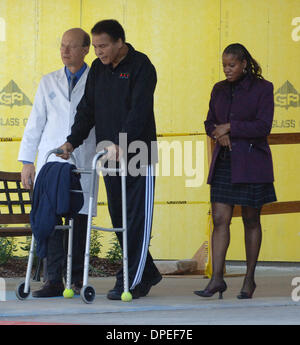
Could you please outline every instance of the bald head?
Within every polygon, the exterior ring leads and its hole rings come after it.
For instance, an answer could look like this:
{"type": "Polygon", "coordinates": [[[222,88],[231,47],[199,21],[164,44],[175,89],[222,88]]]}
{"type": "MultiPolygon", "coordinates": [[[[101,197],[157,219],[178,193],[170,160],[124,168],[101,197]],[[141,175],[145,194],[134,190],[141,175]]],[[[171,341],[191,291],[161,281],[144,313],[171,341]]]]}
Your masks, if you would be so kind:
{"type": "Polygon", "coordinates": [[[82,46],[87,47],[91,46],[90,45],[90,38],[89,34],[82,29],[80,28],[72,28],[68,30],[63,34],[66,35],[72,35],[75,39],[75,37],[82,42],[82,46]]]}
{"type": "Polygon", "coordinates": [[[89,51],[90,41],[90,37],[85,31],[80,28],[73,28],[68,30],[64,33],[62,37],[60,50],[61,52],[61,57],[64,64],[72,73],[76,73],[83,65],[85,56],[87,55],[89,51]]]}

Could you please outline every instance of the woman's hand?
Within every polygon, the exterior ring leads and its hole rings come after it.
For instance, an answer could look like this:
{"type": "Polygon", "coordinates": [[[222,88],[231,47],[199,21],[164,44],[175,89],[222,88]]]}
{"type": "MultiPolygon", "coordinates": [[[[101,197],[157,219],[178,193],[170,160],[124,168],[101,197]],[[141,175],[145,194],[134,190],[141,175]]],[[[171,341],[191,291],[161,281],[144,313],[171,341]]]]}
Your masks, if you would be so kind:
{"type": "Polygon", "coordinates": [[[217,140],[220,138],[218,137],[224,136],[224,135],[229,133],[230,131],[230,123],[225,123],[227,124],[215,125],[216,129],[212,132],[212,136],[217,140]]]}
{"type": "Polygon", "coordinates": [[[225,146],[229,147],[230,152],[231,150],[231,143],[229,134],[225,134],[225,135],[219,137],[217,141],[218,141],[218,142],[221,146],[225,146]]]}

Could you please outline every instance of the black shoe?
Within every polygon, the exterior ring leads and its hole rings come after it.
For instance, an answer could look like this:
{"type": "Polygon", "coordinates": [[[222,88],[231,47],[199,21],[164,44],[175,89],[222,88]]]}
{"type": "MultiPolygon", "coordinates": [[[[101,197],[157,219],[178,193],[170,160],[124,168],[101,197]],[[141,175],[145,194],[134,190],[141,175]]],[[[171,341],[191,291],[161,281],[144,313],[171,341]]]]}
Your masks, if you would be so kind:
{"type": "Polygon", "coordinates": [[[83,282],[81,281],[77,281],[73,283],[71,287],[74,292],[75,295],[80,295],[81,289],[83,286],[83,282]]]}
{"type": "MultiPolygon", "coordinates": [[[[250,284],[252,284],[251,289],[252,290],[246,291],[241,290],[239,295],[237,295],[237,298],[240,299],[251,299],[256,288],[256,283],[254,281],[250,281],[250,284]]],[[[245,280],[247,280],[246,277],[245,280]]]]}
{"type": "MultiPolygon", "coordinates": [[[[123,290],[114,288],[114,289],[109,290],[107,294],[107,298],[111,300],[121,300],[121,296],[123,292],[123,290]]],[[[140,297],[139,293],[137,289],[133,289],[135,290],[130,290],[128,291],[132,294],[132,298],[134,299],[138,299],[140,297]]]]}
{"type": "Polygon", "coordinates": [[[157,285],[162,279],[162,277],[160,274],[150,280],[142,282],[137,286],[138,288],[140,297],[146,297],[152,287],[153,286],[157,285]]]}
{"type": "Polygon", "coordinates": [[[202,297],[212,297],[215,293],[219,292],[219,299],[222,299],[223,297],[223,292],[226,291],[227,287],[227,286],[224,280],[220,283],[222,284],[217,285],[212,288],[211,289],[207,288],[203,290],[198,291],[194,291],[194,295],[195,294],[202,297]]]}
{"type": "Polygon", "coordinates": [[[40,290],[37,290],[32,292],[32,296],[37,298],[48,297],[55,297],[62,296],[63,294],[64,288],[64,284],[61,282],[56,282],[46,281],[46,282],[42,287],[40,290]]]}

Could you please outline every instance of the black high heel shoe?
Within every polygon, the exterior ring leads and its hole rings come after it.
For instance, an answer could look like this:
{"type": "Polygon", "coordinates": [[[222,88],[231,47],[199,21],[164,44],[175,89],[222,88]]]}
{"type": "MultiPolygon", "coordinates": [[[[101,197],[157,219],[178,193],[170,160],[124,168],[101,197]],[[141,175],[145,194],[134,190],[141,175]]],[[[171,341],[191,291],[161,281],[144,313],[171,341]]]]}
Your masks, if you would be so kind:
{"type": "Polygon", "coordinates": [[[251,299],[256,288],[256,285],[254,281],[253,283],[253,288],[251,292],[240,291],[240,294],[238,295],[237,296],[238,299],[251,299]]]}
{"type": "Polygon", "coordinates": [[[195,291],[194,290],[194,294],[195,294],[202,297],[212,297],[215,293],[219,292],[219,299],[223,299],[223,292],[226,291],[227,287],[227,286],[224,280],[223,281],[220,285],[213,287],[215,288],[209,289],[207,288],[203,290],[195,291]]]}

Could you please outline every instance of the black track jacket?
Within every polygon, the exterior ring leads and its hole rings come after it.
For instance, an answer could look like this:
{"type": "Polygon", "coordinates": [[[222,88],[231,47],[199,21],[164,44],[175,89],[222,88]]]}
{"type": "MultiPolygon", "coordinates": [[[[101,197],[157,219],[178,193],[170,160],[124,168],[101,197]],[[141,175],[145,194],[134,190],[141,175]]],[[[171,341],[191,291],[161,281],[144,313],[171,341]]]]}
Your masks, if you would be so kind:
{"type": "Polygon", "coordinates": [[[103,65],[99,58],[94,60],[90,69],[87,80],[84,94],[77,108],[77,112],[75,118],[74,123],[71,129],[71,134],[67,137],[67,141],[71,143],[74,149],[82,144],[83,140],[87,137],[91,129],[95,126],[97,144],[102,141],[110,141],[119,146],[119,133],[127,133],[127,137],[128,145],[135,140],[143,141],[147,145],[148,151],[148,163],[156,163],[156,151],[151,161],[151,141],[156,142],[156,128],[153,107],[154,92],[157,80],[155,68],[146,55],[135,50],[130,44],[126,43],[129,49],[125,58],[113,69],[111,65],[103,65]]]}

